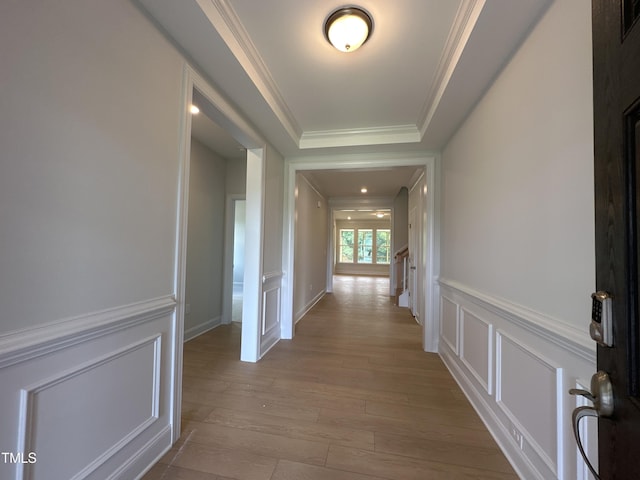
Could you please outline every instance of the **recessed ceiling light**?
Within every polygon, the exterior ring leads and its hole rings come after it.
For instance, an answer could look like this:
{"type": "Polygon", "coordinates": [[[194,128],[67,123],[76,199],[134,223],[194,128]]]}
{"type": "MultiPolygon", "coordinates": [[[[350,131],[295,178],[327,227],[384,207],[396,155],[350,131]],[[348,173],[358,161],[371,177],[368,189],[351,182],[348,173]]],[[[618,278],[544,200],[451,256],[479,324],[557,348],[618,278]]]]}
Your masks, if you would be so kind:
{"type": "Polygon", "coordinates": [[[378,212],[380,213],[376,213],[376,217],[381,218],[382,218],[386,215],[384,213],[378,212]]]}
{"type": "Polygon", "coordinates": [[[367,41],[373,28],[373,23],[369,14],[359,7],[343,7],[331,13],[325,22],[324,30],[326,39],[337,49],[342,52],[349,53],[356,50],[367,41]]]}
{"type": "Polygon", "coordinates": [[[349,216],[348,215],[347,220],[351,220],[351,218],[353,217],[349,216]]]}
{"type": "Polygon", "coordinates": [[[363,187],[360,189],[361,193],[367,193],[367,191],[368,191],[366,187],[363,187]]]}
{"type": "Polygon", "coordinates": [[[197,106],[192,104],[190,107],[190,113],[194,114],[194,115],[199,113],[200,111],[200,110],[197,106]]]}

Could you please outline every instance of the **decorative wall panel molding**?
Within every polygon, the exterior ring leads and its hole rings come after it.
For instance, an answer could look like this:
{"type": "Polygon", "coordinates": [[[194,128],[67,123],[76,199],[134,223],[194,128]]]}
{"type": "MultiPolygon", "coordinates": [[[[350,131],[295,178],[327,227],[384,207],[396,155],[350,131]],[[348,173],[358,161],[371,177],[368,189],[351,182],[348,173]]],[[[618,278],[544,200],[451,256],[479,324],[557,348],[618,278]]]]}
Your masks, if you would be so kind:
{"type": "Polygon", "coordinates": [[[464,309],[460,307],[460,359],[469,371],[484,388],[488,394],[492,394],[493,384],[493,326],[464,309]]]}
{"type": "Polygon", "coordinates": [[[26,470],[26,478],[46,478],[47,471],[40,472],[39,466],[59,462],[58,472],[66,478],[84,478],[158,419],[159,405],[161,335],[156,335],[59,373],[50,378],[21,390],[20,426],[19,437],[22,452],[36,452],[39,463],[18,465],[26,470]],[[101,432],[100,441],[86,442],[86,432],[101,432]],[[62,433],[52,419],[65,418],[73,421],[67,422],[62,433]],[[83,459],[94,458],[87,464],[83,465],[83,459]],[[127,391],[127,396],[116,393],[127,391]]]}
{"type": "Polygon", "coordinates": [[[596,350],[594,345],[585,333],[576,329],[563,321],[507,301],[502,299],[485,294],[462,284],[451,280],[440,278],[438,281],[441,286],[464,295],[465,299],[470,302],[530,331],[534,334],[569,351],[574,354],[582,357],[587,361],[595,363],[596,359],[596,350]]]}
{"type": "Polygon", "coordinates": [[[549,317],[489,296],[452,281],[440,280],[440,319],[441,331],[439,351],[444,362],[479,414],[521,478],[545,480],[583,478],[572,434],[570,418],[576,401],[567,393],[580,379],[589,378],[595,367],[595,347],[583,341],[582,336],[559,320],[557,331],[553,331],[549,317]]]}
{"type": "Polygon", "coordinates": [[[459,307],[454,301],[443,295],[440,299],[440,305],[441,319],[440,324],[441,338],[449,347],[453,351],[455,355],[458,355],[459,347],[458,339],[459,331],[459,307]]]}
{"type": "Polygon", "coordinates": [[[279,341],[281,334],[281,295],[283,272],[270,272],[263,275],[261,315],[260,332],[260,358],[279,341]]]}
{"type": "Polygon", "coordinates": [[[173,367],[172,347],[175,333],[175,302],[171,296],[107,310],[4,336],[3,342],[12,337],[19,340],[17,348],[10,348],[5,342],[0,371],[0,404],[4,408],[0,420],[0,445],[15,446],[16,452],[27,456],[31,453],[37,459],[35,463],[0,463],[0,478],[43,480],[54,478],[88,479],[121,478],[136,478],[171,446],[172,428],[172,389],[171,374],[173,367]],[[74,335],[71,325],[78,328],[74,335]],[[30,338],[28,332],[33,332],[35,338],[30,338]]]}
{"type": "Polygon", "coordinates": [[[498,330],[496,337],[496,403],[510,421],[521,433],[528,444],[556,476],[558,472],[557,454],[561,447],[558,429],[564,419],[559,411],[558,386],[562,385],[562,370],[553,365],[549,359],[538,353],[534,353],[529,347],[498,330]]]}
{"type": "Polygon", "coordinates": [[[142,322],[151,321],[175,311],[176,305],[175,296],[166,296],[118,307],[108,309],[54,322],[33,328],[8,333],[0,335],[0,368],[53,352],[57,350],[109,334],[142,322]]]}

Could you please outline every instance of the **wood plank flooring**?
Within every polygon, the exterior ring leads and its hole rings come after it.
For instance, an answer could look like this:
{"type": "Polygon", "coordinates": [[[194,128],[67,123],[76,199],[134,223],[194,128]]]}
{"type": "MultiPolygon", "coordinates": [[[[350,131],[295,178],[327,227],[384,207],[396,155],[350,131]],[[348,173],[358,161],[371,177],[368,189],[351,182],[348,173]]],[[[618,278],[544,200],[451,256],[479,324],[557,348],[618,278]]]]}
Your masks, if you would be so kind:
{"type": "Polygon", "coordinates": [[[297,324],[295,340],[279,342],[257,365],[239,362],[240,328],[237,324],[222,326],[187,343],[184,350],[183,427],[181,439],[143,479],[148,480],[330,480],[518,479],[513,470],[437,355],[421,351],[421,330],[407,310],[391,304],[387,278],[336,276],[333,294],[327,295],[297,324]]]}

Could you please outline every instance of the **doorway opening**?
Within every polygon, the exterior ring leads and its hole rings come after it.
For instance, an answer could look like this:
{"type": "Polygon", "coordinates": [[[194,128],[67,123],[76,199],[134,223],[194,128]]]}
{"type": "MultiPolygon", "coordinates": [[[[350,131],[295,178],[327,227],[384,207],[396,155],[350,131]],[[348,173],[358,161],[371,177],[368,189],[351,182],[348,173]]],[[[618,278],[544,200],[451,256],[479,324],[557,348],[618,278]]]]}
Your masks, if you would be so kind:
{"type": "MultiPolygon", "coordinates": [[[[246,198],[245,223],[247,232],[260,231],[262,218],[248,212],[262,212],[262,169],[264,158],[263,140],[207,82],[189,66],[185,66],[184,114],[180,166],[179,205],[176,238],[175,296],[177,302],[173,350],[171,411],[173,420],[173,441],[177,441],[181,433],[183,344],[185,339],[193,338],[224,323],[231,323],[233,240],[228,242],[229,229],[224,227],[229,220],[227,195],[246,198]],[[201,132],[202,124],[207,127],[208,133],[201,132]]],[[[242,306],[243,320],[241,326],[240,359],[256,362],[259,342],[259,296],[261,257],[253,253],[261,251],[261,236],[248,234],[245,238],[242,306]]]]}
{"type": "MultiPolygon", "coordinates": [[[[328,160],[324,158],[313,161],[307,160],[298,162],[292,161],[287,164],[287,191],[285,219],[285,243],[284,250],[287,254],[283,270],[292,272],[286,285],[283,300],[284,309],[282,329],[282,339],[293,338],[295,321],[298,317],[297,294],[294,285],[298,286],[297,249],[299,245],[298,228],[299,209],[298,200],[300,194],[298,178],[301,173],[331,171],[331,181],[338,182],[352,173],[356,175],[366,171],[381,170],[388,176],[394,168],[411,166],[417,168],[420,172],[411,188],[411,201],[416,206],[415,267],[415,277],[414,288],[416,292],[414,308],[416,321],[422,326],[422,342],[424,351],[437,352],[438,347],[439,331],[437,296],[437,283],[435,277],[438,268],[436,264],[437,240],[436,233],[437,211],[435,206],[436,194],[436,157],[407,155],[406,157],[389,159],[385,155],[378,158],[373,155],[346,155],[328,160]]],[[[371,207],[377,201],[376,209],[381,207],[380,198],[367,200],[362,197],[342,198],[337,201],[328,196],[332,212],[342,209],[371,207]]],[[[328,267],[326,285],[326,293],[332,292],[333,271],[333,260],[339,247],[336,236],[330,233],[327,251],[328,267]]],[[[332,216],[329,221],[328,232],[335,232],[335,220],[332,216]]],[[[392,206],[393,197],[387,200],[392,206]]]]}

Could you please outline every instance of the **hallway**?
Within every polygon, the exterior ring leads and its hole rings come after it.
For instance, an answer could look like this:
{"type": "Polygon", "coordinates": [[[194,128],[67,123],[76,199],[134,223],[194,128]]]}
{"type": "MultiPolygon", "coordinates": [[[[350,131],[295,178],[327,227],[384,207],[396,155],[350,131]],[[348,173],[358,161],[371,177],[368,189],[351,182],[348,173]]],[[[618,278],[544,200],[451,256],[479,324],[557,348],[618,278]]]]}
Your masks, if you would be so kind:
{"type": "Polygon", "coordinates": [[[387,278],[337,276],[334,280],[334,293],[326,295],[298,324],[294,341],[281,341],[257,364],[239,362],[240,325],[222,326],[185,344],[183,392],[183,433],[181,439],[146,476],[143,480],[332,480],[517,479],[516,475],[437,355],[421,351],[420,328],[406,310],[391,305],[387,278]]]}

